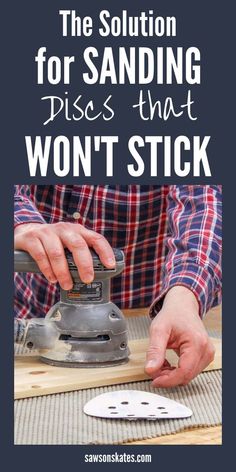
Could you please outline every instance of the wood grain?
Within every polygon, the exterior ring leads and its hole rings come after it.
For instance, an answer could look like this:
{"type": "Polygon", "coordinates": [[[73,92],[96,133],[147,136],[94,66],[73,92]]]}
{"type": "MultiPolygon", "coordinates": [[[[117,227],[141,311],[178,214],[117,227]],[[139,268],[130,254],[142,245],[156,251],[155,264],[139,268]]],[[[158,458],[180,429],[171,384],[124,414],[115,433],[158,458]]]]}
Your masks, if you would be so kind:
{"type": "Polygon", "coordinates": [[[136,445],[222,445],[222,426],[215,426],[213,427],[209,427],[189,429],[183,431],[175,434],[166,435],[158,437],[145,439],[138,441],[134,441],[123,444],[136,445]]]}
{"type": "MultiPolygon", "coordinates": [[[[149,379],[144,371],[144,367],[148,343],[148,339],[142,339],[129,342],[131,353],[129,363],[114,367],[98,368],[68,368],[51,366],[44,363],[36,356],[16,356],[15,365],[15,399],[39,396],[103,386],[113,385],[144,380],[149,379]]],[[[215,346],[216,352],[214,361],[208,366],[206,370],[215,370],[221,368],[221,339],[212,339],[215,346]]],[[[167,350],[167,359],[172,365],[176,365],[178,357],[172,350],[167,350]]]]}

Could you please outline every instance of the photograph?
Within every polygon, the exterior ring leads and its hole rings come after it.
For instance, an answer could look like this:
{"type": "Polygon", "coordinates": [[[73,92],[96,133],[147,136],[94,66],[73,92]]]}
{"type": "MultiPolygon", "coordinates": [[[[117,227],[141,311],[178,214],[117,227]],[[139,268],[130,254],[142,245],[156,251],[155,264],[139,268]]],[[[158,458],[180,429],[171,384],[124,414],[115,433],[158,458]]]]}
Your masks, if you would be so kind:
{"type": "Polygon", "coordinates": [[[14,317],[15,365],[15,444],[81,444],[219,444],[221,440],[221,370],[222,212],[222,185],[14,185],[14,268],[15,274],[14,317]]]}

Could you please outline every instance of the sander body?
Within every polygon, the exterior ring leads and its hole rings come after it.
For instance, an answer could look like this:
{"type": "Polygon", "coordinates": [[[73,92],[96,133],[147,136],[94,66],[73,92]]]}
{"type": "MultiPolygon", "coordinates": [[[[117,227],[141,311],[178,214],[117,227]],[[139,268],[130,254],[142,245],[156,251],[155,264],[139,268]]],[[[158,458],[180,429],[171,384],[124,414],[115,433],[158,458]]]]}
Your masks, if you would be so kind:
{"type": "MultiPolygon", "coordinates": [[[[113,269],[109,269],[104,266],[95,252],[91,249],[94,271],[94,281],[88,284],[81,281],[79,274],[71,253],[65,249],[66,257],[73,282],[73,289],[66,291],[60,288],[60,300],[50,309],[45,318],[35,318],[28,320],[15,319],[15,342],[31,349],[38,349],[42,361],[56,366],[77,367],[93,367],[115,365],[127,362],[129,354],[127,327],[125,317],[119,308],[110,301],[110,284],[111,278],[121,273],[124,267],[124,253],[118,249],[113,249],[117,266],[113,269]]],[[[30,255],[23,251],[14,251],[14,271],[22,272],[40,273],[38,265],[30,255]]]]}

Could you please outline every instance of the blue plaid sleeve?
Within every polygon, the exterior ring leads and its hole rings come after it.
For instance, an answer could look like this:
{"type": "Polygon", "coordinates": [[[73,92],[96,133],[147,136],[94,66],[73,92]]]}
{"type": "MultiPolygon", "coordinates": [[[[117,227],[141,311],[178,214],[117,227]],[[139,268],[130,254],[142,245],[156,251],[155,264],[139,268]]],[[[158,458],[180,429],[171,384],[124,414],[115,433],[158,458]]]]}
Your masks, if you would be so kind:
{"type": "Polygon", "coordinates": [[[29,198],[29,186],[25,185],[15,185],[14,188],[14,227],[24,223],[45,223],[45,220],[29,198]]]}

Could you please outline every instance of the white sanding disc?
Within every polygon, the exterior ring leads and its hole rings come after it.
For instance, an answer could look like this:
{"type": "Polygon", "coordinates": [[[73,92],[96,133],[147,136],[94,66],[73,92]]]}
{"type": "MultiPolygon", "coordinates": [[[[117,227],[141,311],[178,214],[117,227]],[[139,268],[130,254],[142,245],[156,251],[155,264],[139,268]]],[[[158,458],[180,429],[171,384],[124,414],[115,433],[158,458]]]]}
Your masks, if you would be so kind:
{"type": "Polygon", "coordinates": [[[193,414],[190,409],[183,405],[167,398],[159,395],[147,392],[132,390],[121,390],[102,394],[87,402],[84,407],[84,411],[87,415],[105,418],[120,418],[132,420],[133,419],[147,419],[151,420],[167,418],[182,418],[189,417],[193,414]]]}

